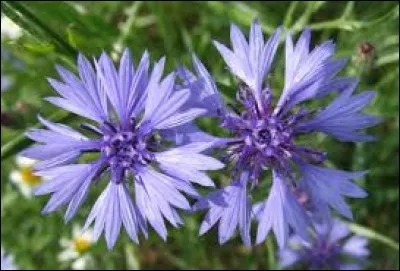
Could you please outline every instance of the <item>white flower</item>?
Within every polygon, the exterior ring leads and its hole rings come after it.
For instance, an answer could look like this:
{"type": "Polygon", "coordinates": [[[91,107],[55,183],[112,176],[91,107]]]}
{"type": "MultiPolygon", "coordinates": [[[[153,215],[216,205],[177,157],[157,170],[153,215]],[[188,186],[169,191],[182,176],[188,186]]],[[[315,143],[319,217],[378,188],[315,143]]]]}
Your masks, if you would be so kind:
{"type": "Polygon", "coordinates": [[[1,15],[1,36],[2,38],[6,38],[11,40],[15,40],[19,38],[22,34],[22,29],[10,19],[6,16],[1,15]]]}
{"type": "Polygon", "coordinates": [[[33,174],[33,166],[38,162],[32,159],[20,156],[16,156],[16,163],[19,169],[11,171],[10,175],[10,179],[13,183],[17,185],[23,195],[29,198],[32,197],[34,188],[36,188],[44,180],[40,177],[33,174]]]}
{"type": "Polygon", "coordinates": [[[72,239],[66,239],[64,238],[60,240],[60,244],[63,250],[58,256],[59,261],[64,262],[71,262],[71,268],[74,270],[83,270],[87,268],[93,260],[91,256],[88,252],[95,241],[93,235],[93,229],[88,229],[84,233],[78,225],[74,225],[72,235],[72,239]]]}

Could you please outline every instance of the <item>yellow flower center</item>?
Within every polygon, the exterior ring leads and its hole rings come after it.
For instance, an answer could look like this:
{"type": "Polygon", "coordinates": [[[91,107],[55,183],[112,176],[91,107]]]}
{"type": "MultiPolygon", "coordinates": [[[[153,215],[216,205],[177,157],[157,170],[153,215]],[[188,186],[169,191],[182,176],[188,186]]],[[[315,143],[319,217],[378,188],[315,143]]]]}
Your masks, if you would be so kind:
{"type": "Polygon", "coordinates": [[[22,181],[26,184],[32,187],[36,186],[41,183],[41,178],[38,176],[33,174],[32,168],[28,167],[22,167],[21,170],[22,181]]]}
{"type": "Polygon", "coordinates": [[[81,254],[89,250],[87,249],[89,249],[91,245],[91,241],[87,239],[80,237],[78,237],[73,240],[74,246],[77,252],[81,254]]]}

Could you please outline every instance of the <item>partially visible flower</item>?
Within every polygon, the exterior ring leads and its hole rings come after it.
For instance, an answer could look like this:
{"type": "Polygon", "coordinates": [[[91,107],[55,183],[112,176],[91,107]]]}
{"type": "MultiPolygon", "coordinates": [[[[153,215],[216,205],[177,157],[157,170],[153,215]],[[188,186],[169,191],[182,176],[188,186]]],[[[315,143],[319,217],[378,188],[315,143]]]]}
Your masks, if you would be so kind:
{"type": "Polygon", "coordinates": [[[314,132],[321,132],[346,142],[357,142],[372,141],[373,137],[362,132],[363,129],[373,126],[380,122],[379,118],[361,112],[375,96],[373,90],[353,95],[358,81],[354,78],[337,76],[346,64],[346,59],[335,59],[335,44],[330,39],[310,50],[311,33],[309,29],[304,30],[296,42],[293,42],[291,35],[287,35],[285,47],[285,77],[283,90],[275,106],[272,87],[268,79],[279,43],[280,27],[269,39],[265,40],[259,23],[256,19],[251,26],[248,40],[236,25],[231,25],[231,36],[232,50],[218,42],[214,42],[230,71],[238,80],[235,106],[225,106],[213,79],[197,58],[193,57],[194,74],[181,68],[179,73],[185,85],[191,88],[201,98],[191,100],[208,111],[209,115],[219,117],[221,127],[226,128],[233,137],[229,140],[224,140],[215,145],[227,149],[227,158],[230,162],[231,184],[199,200],[194,206],[195,210],[209,209],[200,230],[202,234],[219,222],[219,240],[222,244],[231,238],[237,227],[245,244],[250,245],[250,218],[255,218],[258,223],[256,243],[262,243],[270,231],[273,231],[280,247],[284,247],[290,231],[294,231],[304,239],[308,238],[308,230],[312,220],[323,221],[330,217],[329,207],[349,218],[353,217],[344,197],[360,198],[367,196],[365,192],[352,181],[363,176],[366,172],[348,172],[324,167],[323,163],[327,158],[327,153],[312,146],[302,146],[297,140],[299,136],[306,136],[314,132]],[[259,181],[265,181],[264,175],[266,170],[270,170],[272,177],[271,188],[268,195],[264,201],[252,205],[252,193],[259,188],[259,181]],[[308,100],[324,97],[331,93],[339,93],[338,97],[324,109],[317,111],[298,105],[308,100]]]}
{"type": "MultiPolygon", "coordinates": [[[[6,74],[3,70],[3,65],[2,63],[1,73],[1,92],[5,91],[12,86],[14,82],[13,78],[6,74]]],[[[7,61],[8,60],[11,58],[10,55],[9,51],[5,48],[4,49],[2,44],[1,49],[1,60],[3,63],[3,60],[7,61]]]]}
{"type": "MultiPolygon", "coordinates": [[[[24,63],[13,54],[7,47],[2,44],[1,47],[1,61],[11,65],[14,68],[20,71],[24,69],[24,63]]],[[[3,67],[4,69],[3,63],[1,71],[2,73],[4,72],[3,67]]]]}
{"type": "Polygon", "coordinates": [[[175,89],[175,74],[171,73],[162,80],[165,58],[157,62],[149,74],[149,54],[144,53],[137,68],[133,67],[133,61],[129,50],[124,50],[118,70],[108,55],[103,53],[99,60],[94,60],[94,67],[83,55],[79,55],[78,62],[79,78],[59,65],[57,69],[63,81],[49,79],[50,84],[62,96],[46,98],[53,104],[90,120],[97,124],[83,123],[79,127],[93,137],[87,136],[67,126],[40,118],[41,123],[48,129],[33,129],[26,134],[39,144],[24,151],[24,155],[42,161],[36,165],[37,174],[51,179],[36,190],[36,195],[53,194],[42,212],[47,213],[57,210],[64,205],[68,205],[64,220],[68,221],[74,216],[86,199],[92,186],[104,177],[107,185],[95,203],[86,221],[85,228],[94,223],[94,239],[97,240],[104,231],[108,248],[113,248],[123,225],[132,240],[138,242],[140,232],[147,236],[147,221],[165,241],[167,235],[166,219],[176,228],[184,223],[177,210],[191,210],[189,202],[183,194],[193,197],[199,196],[192,183],[196,183],[205,186],[214,186],[213,182],[204,171],[220,169],[224,166],[220,161],[201,153],[212,146],[211,142],[197,141],[189,139],[179,146],[163,134],[174,128],[189,126],[193,120],[207,111],[205,109],[184,107],[190,96],[190,89],[175,89]],[[85,163],[77,163],[78,158],[86,153],[95,153],[94,159],[85,163]]]}
{"type": "Polygon", "coordinates": [[[311,241],[307,242],[303,240],[298,236],[294,235],[289,239],[287,247],[279,251],[279,259],[281,267],[286,268],[298,264],[303,268],[307,268],[311,270],[361,270],[369,253],[367,246],[368,242],[366,238],[356,235],[351,235],[347,225],[339,220],[335,219],[328,223],[322,224],[316,224],[315,231],[311,241]]]}
{"type": "Polygon", "coordinates": [[[1,36],[2,40],[4,38],[12,40],[15,40],[19,38],[22,34],[22,29],[8,17],[2,14],[1,17],[1,36]]]}
{"type": "MultiPolygon", "coordinates": [[[[15,78],[12,77],[13,74],[9,73],[4,67],[8,65],[8,64],[14,68],[15,68],[20,71],[24,68],[24,65],[22,61],[17,58],[16,57],[9,49],[1,44],[1,92],[6,91],[11,87],[13,86],[15,82],[15,78]]],[[[3,26],[2,29],[3,31],[3,26]]]]}
{"type": "Polygon", "coordinates": [[[74,224],[72,235],[72,239],[66,239],[64,238],[60,240],[60,244],[63,250],[58,256],[59,261],[63,262],[70,263],[73,270],[83,270],[89,268],[93,260],[90,254],[90,249],[95,242],[93,234],[93,229],[89,228],[84,231],[78,226],[74,224]]]}
{"type": "Polygon", "coordinates": [[[369,73],[375,66],[377,57],[377,53],[376,49],[374,45],[367,41],[362,43],[358,44],[357,48],[357,52],[355,58],[355,63],[359,69],[360,68],[363,73],[364,72],[369,73]]]}
{"type": "Polygon", "coordinates": [[[43,182],[43,178],[37,175],[33,171],[33,166],[39,161],[18,155],[17,154],[15,162],[18,167],[18,169],[11,171],[10,175],[10,179],[19,189],[24,196],[28,198],[32,196],[35,188],[43,182]]]}
{"type": "Polygon", "coordinates": [[[12,86],[14,82],[12,78],[3,74],[2,72],[1,75],[1,92],[5,91],[10,87],[12,86]]]}
{"type": "Polygon", "coordinates": [[[12,256],[8,255],[1,249],[1,270],[17,270],[17,268],[14,263],[12,256]]]}

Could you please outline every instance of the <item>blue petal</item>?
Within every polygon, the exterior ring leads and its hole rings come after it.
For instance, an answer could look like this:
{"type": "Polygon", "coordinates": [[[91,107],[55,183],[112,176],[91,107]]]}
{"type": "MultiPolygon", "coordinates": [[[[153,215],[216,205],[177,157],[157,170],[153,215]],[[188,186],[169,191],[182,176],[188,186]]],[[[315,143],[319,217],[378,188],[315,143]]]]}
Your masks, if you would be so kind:
{"type": "Polygon", "coordinates": [[[110,189],[107,196],[105,200],[107,205],[106,209],[105,228],[105,237],[108,249],[112,249],[114,246],[119,235],[122,222],[120,211],[120,206],[119,202],[120,198],[118,196],[118,187],[123,184],[117,184],[113,182],[109,182],[110,189]]]}
{"type": "Polygon", "coordinates": [[[345,242],[343,246],[343,253],[353,257],[360,258],[368,256],[370,253],[367,247],[368,243],[368,239],[364,237],[358,236],[353,236],[345,242]]]}
{"type": "Polygon", "coordinates": [[[138,207],[138,211],[140,212],[144,219],[148,221],[155,230],[164,241],[167,237],[167,229],[164,222],[161,212],[157,203],[151,196],[147,190],[144,185],[145,180],[137,179],[135,182],[135,187],[136,203],[138,207]]]}
{"type": "Polygon", "coordinates": [[[258,217],[259,222],[256,243],[258,244],[262,243],[266,238],[270,230],[273,230],[280,248],[282,248],[286,245],[286,241],[288,236],[289,226],[292,228],[305,239],[308,239],[308,235],[307,231],[309,223],[304,210],[297,202],[285,183],[281,175],[275,171],[273,171],[273,183],[268,198],[264,204],[258,217]]]}
{"type": "Polygon", "coordinates": [[[301,163],[300,165],[303,177],[301,181],[307,188],[311,196],[312,197],[324,202],[343,215],[351,219],[353,217],[350,209],[344,200],[343,196],[354,197],[365,197],[367,193],[349,180],[364,176],[365,172],[350,172],[314,166],[309,164],[301,163]]]}
{"type": "Polygon", "coordinates": [[[250,236],[251,206],[247,196],[246,184],[247,180],[246,176],[242,175],[240,180],[234,182],[230,185],[222,189],[209,194],[208,196],[198,201],[193,208],[195,210],[200,210],[205,208],[209,209],[205,218],[201,225],[200,230],[201,235],[208,231],[219,221],[219,230],[218,228],[219,243],[223,244],[229,240],[233,235],[237,227],[239,228],[242,239],[246,246],[250,246],[251,244],[250,236]]]}
{"type": "Polygon", "coordinates": [[[335,137],[341,141],[361,142],[375,140],[372,136],[367,135],[360,132],[358,130],[374,126],[381,121],[379,118],[361,113],[359,112],[375,97],[375,92],[371,91],[366,91],[356,95],[351,95],[357,84],[353,83],[329,105],[312,119],[299,125],[297,129],[308,132],[316,131],[325,133],[335,137]]]}

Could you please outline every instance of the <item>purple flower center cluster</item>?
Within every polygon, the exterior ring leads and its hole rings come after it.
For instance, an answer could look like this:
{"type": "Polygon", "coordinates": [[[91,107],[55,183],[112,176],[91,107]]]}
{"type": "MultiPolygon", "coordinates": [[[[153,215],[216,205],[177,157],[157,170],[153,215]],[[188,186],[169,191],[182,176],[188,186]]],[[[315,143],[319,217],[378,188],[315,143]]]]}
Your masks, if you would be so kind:
{"type": "Polygon", "coordinates": [[[226,115],[224,119],[223,126],[231,131],[238,139],[236,142],[233,142],[228,151],[233,161],[235,162],[237,170],[250,167],[253,174],[252,178],[257,179],[263,170],[270,167],[279,166],[284,166],[284,158],[289,158],[294,145],[293,140],[293,129],[285,122],[276,117],[271,115],[269,111],[265,110],[261,112],[254,107],[246,110],[239,116],[226,115]]]}
{"type": "Polygon", "coordinates": [[[321,242],[317,242],[312,248],[304,250],[306,260],[310,266],[316,269],[331,268],[335,269],[339,268],[340,260],[339,262],[341,252],[341,248],[338,244],[332,243],[334,244],[329,244],[329,242],[323,241],[321,242]]]}
{"type": "Polygon", "coordinates": [[[367,246],[368,242],[366,238],[356,235],[352,235],[347,225],[338,219],[335,219],[321,224],[315,224],[316,231],[310,242],[306,242],[298,236],[292,236],[289,241],[289,245],[280,251],[280,263],[281,267],[285,268],[299,265],[310,270],[361,270],[366,258],[370,254],[367,246]]]}
{"type": "Polygon", "coordinates": [[[130,130],[118,129],[113,126],[109,125],[109,127],[112,127],[112,131],[103,135],[102,142],[102,146],[101,151],[111,167],[121,167],[124,169],[134,168],[141,165],[144,166],[150,163],[155,157],[149,149],[151,145],[151,139],[149,134],[145,134],[140,131],[133,128],[130,130]]]}
{"type": "MultiPolygon", "coordinates": [[[[301,157],[319,163],[325,160],[326,154],[317,150],[296,146],[294,139],[296,135],[294,127],[302,120],[309,116],[308,111],[302,110],[286,118],[282,118],[273,113],[273,109],[271,105],[271,96],[270,92],[264,92],[264,103],[260,109],[257,104],[253,95],[250,93],[243,95],[238,99],[242,104],[244,108],[242,112],[237,114],[230,112],[224,115],[222,123],[222,127],[227,128],[232,134],[236,136],[237,140],[232,142],[228,150],[228,155],[235,165],[235,170],[239,172],[245,169],[249,170],[250,174],[250,179],[254,180],[253,184],[257,184],[259,178],[261,174],[265,169],[272,168],[278,169],[282,172],[288,172],[288,167],[291,159],[295,159],[301,157]]],[[[242,89],[239,93],[243,93],[242,89]]]]}

